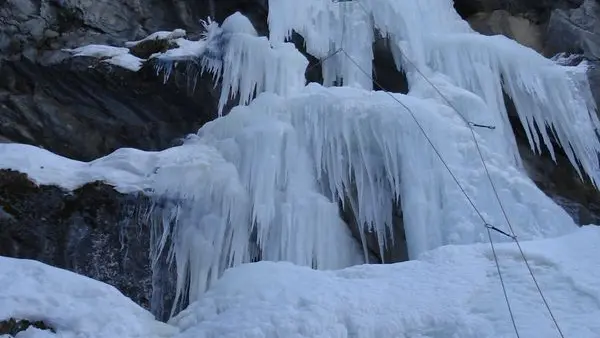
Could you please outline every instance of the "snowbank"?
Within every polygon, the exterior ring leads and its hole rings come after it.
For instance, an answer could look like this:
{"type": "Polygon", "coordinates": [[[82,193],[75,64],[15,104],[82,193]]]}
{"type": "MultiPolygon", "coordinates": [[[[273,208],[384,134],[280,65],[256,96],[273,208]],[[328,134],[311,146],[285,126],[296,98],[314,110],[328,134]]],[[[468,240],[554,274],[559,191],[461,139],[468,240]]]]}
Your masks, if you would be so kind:
{"type": "Polygon", "coordinates": [[[55,185],[71,191],[93,181],[101,181],[114,186],[117,191],[124,193],[142,191],[146,191],[152,188],[154,181],[152,177],[162,166],[175,166],[180,163],[188,166],[196,164],[201,167],[208,166],[221,157],[207,146],[191,144],[170,148],[161,152],[143,151],[131,148],[121,148],[106,156],[90,162],[82,162],[63,157],[34,146],[22,144],[0,144],[0,169],[11,169],[27,174],[32,181],[40,185],[55,185]]]}
{"type": "Polygon", "coordinates": [[[156,321],[152,315],[121,294],[113,287],[103,283],[65,270],[59,269],[34,261],[0,257],[0,321],[11,318],[35,321],[41,320],[57,331],[57,335],[32,329],[20,334],[19,337],[46,337],[57,336],[66,338],[75,337],[98,338],[115,337],[123,338],[136,337],[142,338],[151,337],[169,337],[176,333],[177,329],[166,324],[156,321]]]}
{"type": "MultiPolygon", "coordinates": [[[[318,271],[285,263],[264,262],[245,265],[227,271],[222,279],[202,298],[170,322],[182,328],[178,338],[311,337],[336,338],[349,337],[490,338],[515,337],[489,246],[483,244],[465,246],[447,246],[428,253],[419,260],[390,265],[365,265],[332,272],[318,271]]],[[[585,227],[573,234],[555,239],[523,243],[525,251],[543,291],[566,337],[597,338],[600,331],[600,263],[600,227],[585,227]]],[[[517,326],[522,337],[539,338],[559,337],[514,243],[498,245],[499,259],[517,326]]]]}

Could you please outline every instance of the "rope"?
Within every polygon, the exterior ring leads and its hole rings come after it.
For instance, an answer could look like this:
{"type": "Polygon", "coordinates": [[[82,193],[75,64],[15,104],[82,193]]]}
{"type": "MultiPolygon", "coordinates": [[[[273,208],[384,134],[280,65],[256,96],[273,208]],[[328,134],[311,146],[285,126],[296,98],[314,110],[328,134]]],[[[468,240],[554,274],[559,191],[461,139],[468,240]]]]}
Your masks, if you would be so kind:
{"type": "MultiPolygon", "coordinates": [[[[385,92],[409,111],[411,115],[444,165],[451,175],[469,202],[473,207],[486,226],[488,233],[500,279],[503,289],[504,295],[516,335],[519,336],[510,304],[506,291],[504,282],[501,274],[490,231],[492,229],[510,237],[515,241],[520,253],[539,294],[561,338],[565,337],[556,318],[553,313],[546,298],[543,293],[541,288],[516,236],[512,224],[502,203],[498,192],[492,179],[472,126],[483,127],[491,129],[496,128],[493,127],[475,124],[467,120],[442,92],[438,89],[404,53],[400,48],[399,50],[405,59],[419,74],[424,79],[428,82],[431,86],[442,98],[468,125],[478,153],[495,196],[501,211],[510,231],[510,235],[501,230],[488,224],[473,202],[468,196],[448,166],[443,160],[440,153],[434,146],[410,109],[386,90],[385,92]]],[[[364,73],[367,77],[372,78],[347,52],[343,51],[346,56],[355,64],[360,71],[364,73]]],[[[355,1],[367,15],[371,15],[369,13],[360,1],[355,1]]],[[[383,87],[373,78],[374,83],[383,89],[383,87]]]]}
{"type": "MultiPolygon", "coordinates": [[[[401,101],[397,99],[394,95],[387,91],[383,91],[395,101],[401,105],[407,110],[430,145],[460,190],[479,217],[483,223],[487,225],[485,218],[476,206],[463,187],[456,176],[452,171],[447,163],[422,126],[419,122],[415,115],[409,107],[401,101]]],[[[486,226],[491,247],[503,292],[504,297],[517,338],[521,338],[517,328],[514,315],[507,293],[506,287],[499,264],[497,254],[492,239],[490,229],[486,226]]],[[[355,66],[365,75],[371,78],[371,77],[347,52],[342,51],[355,66]]],[[[373,82],[382,89],[384,88],[373,78],[373,82]]]]}
{"type": "MultiPolygon", "coordinates": [[[[555,316],[552,311],[546,298],[543,293],[541,288],[525,255],[518,239],[515,234],[514,229],[502,202],[496,187],[491,177],[487,164],[485,160],[471,123],[469,123],[471,135],[474,141],[476,148],[489,181],[501,211],[510,231],[510,236],[515,242],[517,246],[530,275],[543,302],[559,334],[563,338],[565,337],[555,316]]],[[[416,66],[413,62],[408,59],[404,53],[400,50],[406,60],[434,89],[450,107],[466,121],[465,117],[458,110],[450,101],[416,66]]]]}

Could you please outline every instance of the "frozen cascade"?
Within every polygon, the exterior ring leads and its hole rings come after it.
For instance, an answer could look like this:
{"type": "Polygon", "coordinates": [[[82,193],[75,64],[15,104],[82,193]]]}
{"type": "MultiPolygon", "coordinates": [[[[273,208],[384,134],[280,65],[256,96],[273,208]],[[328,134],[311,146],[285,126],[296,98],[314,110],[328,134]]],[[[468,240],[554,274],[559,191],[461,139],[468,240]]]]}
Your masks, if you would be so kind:
{"type": "MultiPolygon", "coordinates": [[[[282,260],[319,269],[334,269],[365,262],[367,253],[363,245],[363,254],[339,215],[338,202],[349,199],[351,210],[364,231],[376,234],[383,252],[384,236],[392,236],[392,212],[396,201],[401,205],[410,259],[445,244],[465,244],[486,241],[484,227],[413,120],[412,111],[488,223],[507,228],[472,138],[469,121],[496,126],[496,130],[478,129],[474,131],[493,180],[517,236],[522,239],[559,236],[576,227],[566,212],[539,190],[523,171],[502,95],[505,91],[513,99],[532,146],[540,150],[542,142],[553,152],[549,131],[536,126],[548,126],[573,163],[595,181],[599,172],[597,157],[600,147],[596,132],[599,125],[582,67],[564,67],[502,37],[484,37],[472,31],[454,11],[451,0],[396,1],[387,0],[334,3],[327,0],[270,0],[270,39],[256,36],[239,16],[228,21],[240,31],[226,34],[224,25],[209,24],[203,47],[188,55],[199,57],[203,66],[223,82],[220,110],[231,96],[240,95],[240,104],[227,115],[206,125],[185,146],[198,147],[198,156],[211,155],[207,164],[180,162],[157,170],[155,192],[175,206],[161,209],[155,226],[158,252],[169,249],[178,269],[178,298],[189,289],[189,300],[194,302],[227,267],[255,260],[282,260]],[[372,92],[372,80],[361,71],[371,71],[374,28],[389,40],[398,68],[406,72],[410,89],[407,95],[372,92]],[[304,37],[308,52],[322,59],[342,48],[362,67],[356,67],[343,52],[326,61],[323,68],[325,84],[304,86],[305,57],[286,41],[294,30],[304,37]],[[341,81],[344,88],[328,87],[341,81]]],[[[172,61],[187,51],[175,49],[161,57],[172,61]]]]}
{"type": "MultiPolygon", "coordinates": [[[[329,1],[313,0],[298,2],[291,0],[270,0],[269,5],[274,7],[269,19],[272,40],[284,41],[293,29],[305,38],[308,52],[317,57],[321,57],[335,50],[339,43],[339,25],[341,8],[350,13],[362,10],[364,24],[376,29],[384,36],[388,37],[397,60],[398,68],[410,71],[413,64],[426,74],[439,72],[448,76],[454,84],[471,92],[484,99],[489,109],[465,117],[473,122],[497,126],[501,135],[503,151],[511,155],[512,162],[519,165],[520,160],[511,127],[508,121],[502,90],[506,92],[513,100],[532,147],[541,152],[542,141],[554,158],[554,147],[551,141],[551,135],[555,137],[576,169],[582,168],[595,184],[600,176],[600,167],[597,156],[600,146],[596,132],[600,126],[584,72],[573,67],[561,67],[533,51],[503,36],[487,37],[474,32],[454,10],[452,0],[399,1],[389,0],[356,0],[337,4],[329,1]],[[411,61],[407,65],[405,56],[411,61]]],[[[354,57],[358,60],[366,60],[373,56],[369,41],[360,37],[352,42],[358,44],[365,43],[362,48],[353,48],[352,53],[363,53],[354,57]]],[[[365,27],[360,23],[353,22],[360,18],[353,14],[351,27],[365,27]]],[[[361,72],[355,67],[353,72],[361,72]]]]}
{"type": "MultiPolygon", "coordinates": [[[[179,61],[194,60],[198,64],[201,73],[210,72],[215,80],[221,80],[222,88],[218,107],[220,116],[229,99],[235,99],[239,94],[239,103],[246,106],[257,93],[266,92],[272,92],[284,95],[300,89],[305,85],[304,73],[309,61],[290,43],[279,43],[272,46],[269,40],[265,37],[259,37],[253,26],[247,18],[237,12],[225,19],[221,26],[209,19],[204,24],[206,32],[200,41],[189,41],[181,38],[175,41],[180,47],[157,56],[159,61],[158,71],[163,72],[167,81],[173,69],[179,61]]],[[[202,74],[187,74],[193,79],[202,74]]]]}
{"type": "Polygon", "coordinates": [[[159,264],[156,260],[166,256],[177,268],[177,287],[173,311],[185,304],[185,300],[194,301],[229,267],[256,260],[287,261],[320,269],[338,269],[364,262],[358,246],[338,214],[338,206],[317,192],[316,183],[311,174],[313,166],[305,149],[298,144],[296,132],[290,124],[238,106],[229,115],[203,127],[198,136],[189,138],[184,146],[196,148],[197,156],[181,157],[159,167],[154,177],[153,192],[159,197],[152,212],[153,264],[159,264]]]}

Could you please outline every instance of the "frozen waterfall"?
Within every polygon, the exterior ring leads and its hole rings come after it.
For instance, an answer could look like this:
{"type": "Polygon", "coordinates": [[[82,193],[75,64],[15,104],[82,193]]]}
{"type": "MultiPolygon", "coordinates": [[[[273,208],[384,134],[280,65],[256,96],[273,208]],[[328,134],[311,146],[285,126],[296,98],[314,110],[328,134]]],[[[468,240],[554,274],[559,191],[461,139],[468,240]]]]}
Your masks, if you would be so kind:
{"type": "MultiPolygon", "coordinates": [[[[206,160],[200,163],[184,157],[156,171],[153,190],[167,208],[155,208],[156,252],[168,251],[178,268],[178,297],[187,291],[190,301],[195,301],[226,268],[255,260],[286,261],[319,269],[335,269],[366,262],[369,256],[364,241],[365,234],[375,234],[383,252],[387,237],[394,239],[392,215],[394,206],[400,204],[410,258],[443,245],[486,242],[486,229],[431,145],[433,145],[487,222],[502,229],[508,229],[490,183],[490,177],[519,239],[552,237],[571,232],[575,225],[566,213],[534,185],[523,170],[502,93],[513,100],[532,147],[541,152],[543,144],[554,157],[555,144],[560,145],[576,169],[596,183],[599,177],[597,129],[600,125],[585,77],[585,64],[573,68],[560,65],[502,36],[489,37],[473,32],[454,10],[451,0],[355,0],[338,3],[327,0],[269,0],[269,38],[260,36],[238,12],[219,27],[215,22],[207,24],[208,34],[192,48],[172,50],[159,57],[165,63],[194,58],[222,84],[221,110],[230,98],[239,97],[240,106],[204,127],[184,144],[206,160]],[[378,35],[387,38],[398,69],[406,73],[410,89],[407,95],[372,91],[372,45],[378,35]],[[309,62],[289,41],[292,31],[304,37],[307,53],[323,60],[324,85],[305,84],[304,73],[309,62]],[[357,242],[340,216],[340,208],[349,208],[361,227],[362,243],[357,242]],[[496,129],[474,128],[469,123],[489,125],[496,129]],[[489,179],[481,161],[478,146],[488,168],[489,179]],[[415,122],[415,118],[426,133],[428,140],[415,122]],[[344,87],[331,87],[341,81],[344,87]]],[[[508,240],[496,234],[494,240],[508,240]]]]}

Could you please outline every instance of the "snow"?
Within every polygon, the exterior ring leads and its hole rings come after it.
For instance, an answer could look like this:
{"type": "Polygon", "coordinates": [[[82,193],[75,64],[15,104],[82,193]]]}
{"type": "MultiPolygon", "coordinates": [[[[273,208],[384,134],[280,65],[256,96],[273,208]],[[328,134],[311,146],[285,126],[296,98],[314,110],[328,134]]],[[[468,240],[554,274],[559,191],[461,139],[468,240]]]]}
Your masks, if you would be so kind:
{"type": "Polygon", "coordinates": [[[143,65],[145,60],[135,56],[131,54],[121,54],[112,57],[112,58],[103,61],[135,72],[139,71],[143,65]]]}
{"type": "Polygon", "coordinates": [[[218,155],[206,147],[187,145],[170,148],[161,152],[148,152],[130,148],[121,148],[106,156],[90,162],[82,162],[66,158],[34,146],[21,144],[0,144],[0,169],[11,169],[27,174],[32,181],[40,185],[56,185],[68,190],[74,190],[88,183],[96,181],[102,181],[114,186],[117,191],[124,193],[146,191],[151,192],[153,182],[152,178],[160,167],[180,162],[189,165],[207,166],[211,163],[219,160],[218,155]]]}
{"type": "Polygon", "coordinates": [[[75,56],[84,56],[100,58],[109,58],[120,55],[129,53],[129,49],[122,47],[117,47],[102,45],[91,44],[73,49],[64,49],[64,51],[72,53],[75,56]]]}
{"type": "MultiPolygon", "coordinates": [[[[198,301],[169,322],[182,330],[177,338],[317,337],[340,338],[344,337],[497,338],[516,336],[509,318],[489,244],[464,246],[446,246],[423,255],[419,260],[389,265],[363,265],[336,271],[318,271],[285,263],[262,262],[244,265],[227,271],[221,280],[198,301]]],[[[597,259],[599,253],[600,227],[585,227],[570,235],[554,239],[523,243],[525,253],[555,316],[566,337],[597,338],[600,330],[600,263],[597,259]]],[[[515,245],[508,243],[496,246],[509,298],[521,337],[544,338],[559,337],[515,245]]]]}
{"type": "Polygon", "coordinates": [[[172,40],[185,37],[188,33],[182,29],[176,29],[172,31],[161,31],[155,32],[144,38],[140,40],[134,41],[129,41],[125,43],[125,46],[129,48],[133,47],[143,42],[154,40],[172,40]]]}
{"type": "Polygon", "coordinates": [[[133,55],[129,54],[129,49],[127,48],[102,45],[89,45],[73,49],[65,49],[65,51],[72,53],[74,57],[79,57],[83,56],[99,58],[104,62],[112,64],[135,72],[141,69],[144,60],[133,55]]]}
{"type": "Polygon", "coordinates": [[[66,338],[73,337],[124,337],[170,337],[177,332],[177,329],[155,320],[152,315],[121,294],[113,287],[98,281],[34,261],[0,257],[0,305],[0,321],[11,318],[35,321],[41,320],[57,331],[56,335],[31,328],[17,336],[21,338],[62,337],[66,338]]]}

